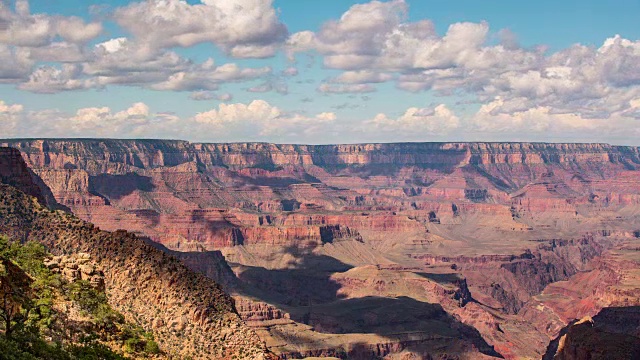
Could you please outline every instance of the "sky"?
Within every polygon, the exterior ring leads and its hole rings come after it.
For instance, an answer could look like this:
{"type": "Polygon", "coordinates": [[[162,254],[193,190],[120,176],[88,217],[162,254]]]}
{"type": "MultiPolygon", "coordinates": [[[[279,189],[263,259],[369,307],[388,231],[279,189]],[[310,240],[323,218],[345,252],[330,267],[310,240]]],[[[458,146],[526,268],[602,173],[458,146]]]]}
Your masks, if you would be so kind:
{"type": "Polygon", "coordinates": [[[595,1],[415,0],[360,1],[344,0],[140,0],[0,0],[0,138],[86,137],[179,139],[201,142],[350,143],[424,141],[505,141],[600,142],[640,146],[640,0],[595,1]]]}

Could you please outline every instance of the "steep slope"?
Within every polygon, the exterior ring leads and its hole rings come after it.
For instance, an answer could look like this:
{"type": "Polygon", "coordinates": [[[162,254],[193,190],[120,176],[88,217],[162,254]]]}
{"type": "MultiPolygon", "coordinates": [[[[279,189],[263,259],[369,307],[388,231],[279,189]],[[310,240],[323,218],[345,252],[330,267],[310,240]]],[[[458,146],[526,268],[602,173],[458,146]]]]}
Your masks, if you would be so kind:
{"type": "MultiPolygon", "coordinates": [[[[258,359],[267,356],[263,343],[252,330],[246,327],[235,311],[233,300],[213,281],[189,270],[177,260],[146,244],[134,235],[123,231],[112,233],[100,230],[92,225],[61,211],[52,211],[42,206],[36,200],[11,186],[0,183],[0,232],[20,241],[37,241],[45,245],[52,253],[60,255],[81,252],[87,253],[105,273],[105,283],[110,305],[125,315],[126,319],[154,332],[163,351],[171,356],[218,359],[237,358],[258,359]]],[[[12,167],[17,175],[25,173],[24,163],[13,162],[12,167]]],[[[9,180],[21,188],[31,188],[28,184],[9,180]]],[[[6,178],[13,179],[10,173],[6,178]]]]}
{"type": "Polygon", "coordinates": [[[640,357],[640,307],[622,307],[618,308],[605,308],[592,318],[588,317],[573,322],[561,331],[561,335],[552,341],[549,346],[543,360],[597,360],[601,359],[616,360],[636,359],[640,357]]]}
{"type": "Polygon", "coordinates": [[[25,164],[20,152],[16,149],[12,148],[0,147],[0,182],[6,184],[16,187],[26,194],[35,197],[42,204],[47,204],[44,194],[34,181],[35,177],[30,170],[25,164]]]}
{"type": "Polygon", "coordinates": [[[0,297],[3,301],[0,306],[0,359],[51,359],[64,360],[98,358],[105,360],[123,360],[127,358],[145,358],[168,359],[153,339],[153,334],[125,321],[123,316],[109,306],[105,295],[102,272],[96,269],[88,254],[75,254],[71,256],[51,257],[40,243],[29,242],[24,245],[0,235],[0,297]]]}

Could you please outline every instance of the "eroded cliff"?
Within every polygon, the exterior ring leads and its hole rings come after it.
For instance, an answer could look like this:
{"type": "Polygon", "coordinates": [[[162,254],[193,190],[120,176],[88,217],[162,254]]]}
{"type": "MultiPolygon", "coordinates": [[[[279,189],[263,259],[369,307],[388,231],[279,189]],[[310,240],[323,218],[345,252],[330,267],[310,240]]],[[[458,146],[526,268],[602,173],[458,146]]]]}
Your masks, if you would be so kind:
{"type": "MultiPolygon", "coordinates": [[[[442,344],[427,335],[439,320],[432,305],[439,305],[454,323],[478,329],[481,339],[506,358],[540,357],[550,339],[573,318],[596,314],[601,308],[621,303],[633,305],[638,285],[634,271],[640,267],[637,250],[640,225],[640,158],[638,148],[597,144],[497,143],[420,143],[332,145],[285,145],[258,143],[196,144],[182,141],[136,140],[6,140],[6,144],[19,148],[26,161],[52,190],[53,196],[80,217],[108,230],[124,229],[140,234],[173,250],[188,266],[220,281],[235,296],[242,317],[267,341],[268,347],[284,356],[329,354],[343,357],[361,352],[389,358],[406,354],[431,357],[442,344]],[[378,312],[392,298],[407,297],[402,306],[418,314],[414,320],[395,314],[384,323],[378,312]],[[373,325],[371,334],[346,325],[345,307],[360,315],[350,320],[373,325]],[[398,334],[408,332],[416,336],[410,341],[398,334]]],[[[474,352],[475,334],[465,333],[449,337],[450,351],[463,357],[474,352]]]]}

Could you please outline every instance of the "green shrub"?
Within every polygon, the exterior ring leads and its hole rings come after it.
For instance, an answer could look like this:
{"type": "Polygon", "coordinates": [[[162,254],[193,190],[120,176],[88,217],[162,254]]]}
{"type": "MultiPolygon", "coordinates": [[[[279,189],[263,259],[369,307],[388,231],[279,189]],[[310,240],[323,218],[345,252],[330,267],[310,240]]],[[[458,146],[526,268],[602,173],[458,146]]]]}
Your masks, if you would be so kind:
{"type": "Polygon", "coordinates": [[[159,354],[161,351],[158,344],[153,340],[147,340],[146,342],[145,349],[145,353],[150,354],[159,354]]]}
{"type": "Polygon", "coordinates": [[[67,296],[73,301],[84,311],[92,315],[98,312],[101,305],[107,304],[107,299],[105,294],[93,288],[89,282],[85,280],[78,280],[67,284],[66,289],[67,296]]]}

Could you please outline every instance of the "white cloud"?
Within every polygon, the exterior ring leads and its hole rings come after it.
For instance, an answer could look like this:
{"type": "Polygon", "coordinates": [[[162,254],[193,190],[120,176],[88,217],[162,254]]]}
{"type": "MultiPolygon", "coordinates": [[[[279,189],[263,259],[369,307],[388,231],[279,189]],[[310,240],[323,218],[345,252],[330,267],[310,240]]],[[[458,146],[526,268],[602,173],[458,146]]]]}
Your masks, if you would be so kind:
{"type": "Polygon", "coordinates": [[[380,73],[368,70],[363,70],[359,71],[350,71],[344,72],[338,76],[330,80],[330,82],[346,84],[354,84],[375,83],[379,83],[386,82],[394,78],[392,75],[384,73],[380,73]]]}
{"type": "Polygon", "coordinates": [[[98,36],[102,31],[102,25],[96,22],[88,23],[77,17],[73,17],[53,16],[45,14],[30,14],[28,2],[23,0],[16,1],[15,12],[10,9],[6,3],[0,3],[0,21],[3,25],[0,29],[0,42],[9,45],[13,45],[27,47],[38,47],[48,45],[58,36],[69,42],[76,43],[84,43],[98,36]]]}
{"type": "Polygon", "coordinates": [[[190,94],[190,98],[197,101],[216,100],[222,101],[224,102],[229,101],[233,99],[233,95],[228,93],[217,94],[213,92],[209,91],[195,91],[190,94]]]}
{"type": "Polygon", "coordinates": [[[0,44],[0,82],[14,82],[23,78],[30,73],[31,70],[35,63],[30,57],[29,50],[7,46],[3,44],[0,44]]]}
{"type": "Polygon", "coordinates": [[[64,42],[55,42],[45,46],[29,49],[29,56],[31,60],[43,62],[72,63],[77,63],[85,61],[88,59],[87,52],[84,47],[74,43],[64,42]]]}
{"type": "MultiPolygon", "coordinates": [[[[239,103],[221,103],[217,107],[190,117],[181,118],[166,112],[154,112],[144,103],[135,103],[125,109],[117,111],[109,107],[100,106],[81,108],[72,113],[51,109],[32,111],[25,110],[22,105],[0,102],[0,132],[7,136],[40,137],[78,137],[173,138],[204,141],[256,141],[266,138],[277,139],[281,142],[306,142],[318,141],[317,135],[330,133],[337,120],[337,115],[328,111],[311,116],[298,112],[287,112],[262,100],[255,100],[247,104],[239,103]]],[[[223,93],[219,98],[225,98],[223,93]]]]}
{"type": "Polygon", "coordinates": [[[103,30],[102,24],[97,22],[85,23],[83,19],[76,17],[57,17],[55,20],[55,30],[57,34],[65,40],[72,43],[85,43],[99,36],[103,30]]]}
{"type": "Polygon", "coordinates": [[[282,113],[279,109],[262,100],[255,100],[247,105],[242,103],[232,104],[220,104],[219,109],[213,109],[209,111],[197,114],[194,118],[196,122],[209,124],[217,126],[228,124],[244,122],[257,122],[272,121],[280,117],[282,113]]]}
{"type": "Polygon", "coordinates": [[[396,137],[405,138],[421,137],[427,135],[444,135],[460,127],[460,120],[446,105],[441,104],[433,108],[419,108],[413,107],[406,110],[405,113],[397,118],[393,119],[382,113],[377,115],[371,120],[364,122],[366,131],[375,133],[376,137],[382,134],[392,134],[396,137]]]}
{"type": "Polygon", "coordinates": [[[8,105],[3,101],[0,100],[0,114],[14,114],[14,115],[22,112],[23,110],[23,106],[19,104],[14,104],[8,105]]]}
{"type": "Polygon", "coordinates": [[[195,125],[191,127],[186,135],[192,139],[199,139],[209,141],[213,138],[226,141],[258,141],[266,138],[277,139],[282,142],[299,142],[306,141],[310,142],[317,141],[318,134],[329,134],[332,130],[332,125],[335,125],[337,117],[335,113],[325,112],[312,116],[294,112],[286,112],[274,106],[263,100],[255,100],[247,104],[240,103],[230,104],[221,104],[216,108],[209,111],[196,114],[193,118],[195,125]]]}
{"type": "MultiPolygon", "coordinates": [[[[287,42],[287,51],[291,58],[298,52],[314,51],[320,54],[326,67],[345,71],[320,86],[318,90],[325,93],[344,93],[373,91],[372,83],[395,81],[398,89],[412,92],[431,91],[443,96],[472,95],[482,104],[490,104],[497,98],[503,99],[504,105],[499,107],[502,114],[512,115],[524,122],[535,121],[535,116],[522,113],[534,109],[537,116],[549,119],[549,123],[578,124],[573,115],[583,119],[637,118],[638,112],[630,107],[629,101],[640,96],[640,41],[633,41],[617,36],[608,39],[598,48],[577,45],[549,54],[545,47],[527,48],[520,47],[514,34],[502,29],[496,35],[500,42],[494,45],[488,44],[490,26],[485,23],[452,23],[444,35],[439,35],[429,20],[413,22],[407,21],[408,6],[404,0],[395,0],[385,2],[374,1],[354,5],[338,19],[325,22],[317,32],[305,31],[292,34],[287,42]]],[[[538,121],[534,127],[542,126],[538,121]]]]}
{"type": "Polygon", "coordinates": [[[0,101],[0,132],[8,136],[35,137],[76,137],[175,138],[196,141],[266,141],[284,143],[326,143],[386,141],[450,141],[454,138],[459,140],[532,141],[610,141],[636,143],[640,132],[640,96],[626,103],[624,110],[617,111],[609,118],[586,118],[574,113],[556,113],[547,107],[525,108],[521,101],[511,102],[500,98],[494,99],[468,118],[461,119],[445,104],[423,108],[413,107],[396,117],[381,113],[366,121],[342,118],[332,112],[323,112],[312,115],[301,112],[286,111],[263,100],[255,100],[249,103],[223,103],[208,111],[182,118],[171,113],[154,111],[143,103],[135,103],[121,111],[101,106],[81,108],[71,114],[55,109],[30,111],[19,104],[10,104],[0,101]]]}
{"type": "Polygon", "coordinates": [[[540,106],[528,107],[526,99],[505,100],[498,97],[492,101],[483,105],[472,118],[469,127],[474,131],[497,134],[525,134],[531,137],[541,138],[545,136],[560,137],[564,136],[569,137],[574,136],[595,139],[606,137],[627,137],[640,135],[640,124],[634,117],[640,109],[640,104],[633,100],[624,105],[624,109],[612,112],[604,117],[586,117],[576,112],[555,110],[547,106],[540,106]]]}
{"type": "Polygon", "coordinates": [[[19,104],[13,104],[9,105],[4,102],[0,100],[0,131],[3,133],[5,137],[9,136],[13,136],[17,135],[17,128],[21,118],[23,111],[23,106],[19,104]]]}
{"type": "Polygon", "coordinates": [[[97,86],[97,83],[92,79],[80,79],[79,77],[81,70],[79,66],[70,64],[63,64],[61,68],[46,66],[39,67],[30,75],[28,81],[18,85],[18,89],[39,93],[54,93],[62,91],[85,89],[97,86]]]}
{"type": "Polygon", "coordinates": [[[114,19],[118,24],[132,33],[137,40],[145,43],[154,48],[189,47],[202,42],[212,42],[234,57],[249,57],[260,58],[272,56],[286,38],[287,29],[279,20],[271,0],[249,0],[227,1],[202,0],[200,4],[191,5],[179,0],[149,0],[144,2],[133,3],[115,10],[114,19]]]}
{"type": "Polygon", "coordinates": [[[170,75],[180,71],[184,71],[191,65],[188,60],[171,51],[164,51],[153,49],[143,44],[132,41],[126,38],[117,38],[95,45],[90,61],[83,64],[83,70],[84,74],[98,78],[101,83],[130,84],[146,84],[164,80],[170,75]]]}
{"type": "Polygon", "coordinates": [[[369,84],[356,84],[336,85],[328,84],[324,83],[326,84],[322,84],[318,87],[318,91],[324,93],[334,93],[338,94],[349,93],[368,93],[376,91],[375,87],[369,84]]]}
{"type": "Polygon", "coordinates": [[[151,88],[158,90],[217,90],[220,83],[230,82],[234,82],[259,78],[272,72],[271,67],[253,68],[240,68],[237,64],[231,63],[216,66],[213,60],[211,59],[199,65],[192,65],[184,71],[181,71],[171,75],[164,81],[151,85],[151,88]]]}
{"type": "Polygon", "coordinates": [[[114,113],[109,107],[91,108],[83,108],[78,110],[76,114],[66,119],[64,122],[72,134],[80,135],[93,133],[102,136],[124,132],[128,135],[138,132],[138,128],[149,124],[149,109],[144,103],[136,103],[127,109],[114,113]]]}
{"type": "Polygon", "coordinates": [[[196,64],[172,51],[150,48],[125,38],[116,38],[95,45],[91,51],[85,51],[76,45],[69,43],[56,43],[40,48],[21,52],[0,46],[0,58],[6,58],[7,68],[4,73],[0,63],[0,75],[12,79],[19,79],[27,75],[34,63],[31,59],[35,57],[43,61],[55,58],[63,63],[58,66],[41,66],[30,73],[27,80],[18,85],[19,89],[42,93],[53,93],[62,91],[104,87],[114,84],[140,86],[160,90],[179,91],[216,90],[221,83],[236,82],[257,79],[271,73],[271,67],[251,68],[242,68],[233,63],[217,65],[210,59],[200,64],[196,64]]]}
{"type": "MultiPolygon", "coordinates": [[[[17,124],[17,131],[21,136],[38,137],[133,137],[141,136],[148,137],[154,134],[162,134],[166,137],[170,137],[171,132],[179,128],[179,120],[175,117],[159,114],[152,114],[145,103],[134,103],[128,108],[121,111],[114,111],[108,107],[91,107],[78,109],[75,113],[71,114],[54,109],[23,112],[17,124]]],[[[5,130],[1,124],[0,130],[5,130]]]]}

